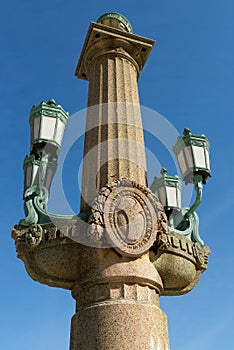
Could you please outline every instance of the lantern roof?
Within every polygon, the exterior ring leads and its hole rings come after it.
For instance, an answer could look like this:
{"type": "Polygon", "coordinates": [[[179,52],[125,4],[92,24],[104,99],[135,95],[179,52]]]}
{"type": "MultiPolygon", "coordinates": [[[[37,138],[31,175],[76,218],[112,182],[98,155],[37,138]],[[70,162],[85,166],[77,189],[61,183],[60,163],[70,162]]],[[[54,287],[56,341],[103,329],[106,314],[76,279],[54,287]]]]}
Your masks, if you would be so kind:
{"type": "Polygon", "coordinates": [[[43,101],[38,105],[37,106],[33,105],[30,112],[30,115],[29,120],[31,124],[31,120],[37,117],[44,116],[57,117],[61,119],[64,123],[65,125],[67,122],[69,117],[69,113],[64,111],[64,110],[61,105],[57,105],[55,100],[53,99],[51,99],[47,102],[43,101]]]}
{"type": "Polygon", "coordinates": [[[174,154],[178,154],[181,150],[183,148],[186,146],[193,146],[206,147],[209,151],[210,144],[208,140],[204,134],[200,136],[196,135],[193,135],[190,129],[189,128],[185,128],[183,134],[184,132],[184,136],[179,136],[177,140],[177,143],[174,145],[173,150],[176,153],[174,154]]]}
{"type": "Polygon", "coordinates": [[[151,186],[151,190],[155,193],[156,189],[163,186],[176,187],[180,189],[181,189],[182,185],[182,184],[178,176],[178,175],[173,176],[169,176],[166,169],[164,168],[162,168],[160,174],[161,172],[162,177],[159,178],[155,177],[154,176],[154,180],[151,186]]]}

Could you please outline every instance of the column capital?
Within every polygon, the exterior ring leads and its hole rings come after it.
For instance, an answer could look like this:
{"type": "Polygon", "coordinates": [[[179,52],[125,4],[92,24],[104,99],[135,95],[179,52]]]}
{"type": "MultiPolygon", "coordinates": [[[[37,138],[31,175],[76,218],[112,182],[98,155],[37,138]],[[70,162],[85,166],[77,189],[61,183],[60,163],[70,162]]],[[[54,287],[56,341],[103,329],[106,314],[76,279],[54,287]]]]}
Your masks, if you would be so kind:
{"type": "Polygon", "coordinates": [[[78,63],[74,75],[81,79],[89,80],[88,73],[88,65],[93,59],[105,54],[109,54],[122,55],[137,65],[138,77],[150,53],[155,41],[147,38],[130,33],[122,31],[118,29],[94,22],[91,22],[88,31],[78,63]]]}

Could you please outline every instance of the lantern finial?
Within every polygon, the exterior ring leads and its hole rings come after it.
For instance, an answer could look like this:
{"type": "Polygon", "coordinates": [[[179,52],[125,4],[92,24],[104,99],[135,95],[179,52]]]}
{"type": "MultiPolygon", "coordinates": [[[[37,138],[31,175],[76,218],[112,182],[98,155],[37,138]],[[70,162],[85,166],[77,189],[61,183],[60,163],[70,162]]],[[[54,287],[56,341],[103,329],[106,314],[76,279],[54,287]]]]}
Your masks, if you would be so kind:
{"type": "Polygon", "coordinates": [[[191,135],[192,135],[192,133],[190,129],[189,128],[185,128],[183,134],[184,132],[184,136],[191,135]]]}
{"type": "Polygon", "coordinates": [[[56,101],[54,99],[50,99],[47,103],[47,105],[52,105],[56,106],[56,101]]]}
{"type": "Polygon", "coordinates": [[[164,176],[168,174],[168,173],[166,168],[162,168],[160,172],[162,176],[164,176]]]}

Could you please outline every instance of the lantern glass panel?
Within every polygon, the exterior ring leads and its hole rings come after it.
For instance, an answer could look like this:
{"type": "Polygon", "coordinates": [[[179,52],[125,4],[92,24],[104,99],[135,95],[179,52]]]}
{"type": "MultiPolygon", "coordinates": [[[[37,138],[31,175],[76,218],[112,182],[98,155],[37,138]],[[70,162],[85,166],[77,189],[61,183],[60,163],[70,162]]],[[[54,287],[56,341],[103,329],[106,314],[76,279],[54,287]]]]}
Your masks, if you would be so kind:
{"type": "Polygon", "coordinates": [[[166,206],[167,202],[166,204],[166,198],[165,189],[164,187],[160,187],[158,190],[159,198],[160,201],[163,206],[166,206]]]}
{"type": "Polygon", "coordinates": [[[184,149],[185,156],[188,167],[188,169],[192,168],[194,167],[192,155],[191,151],[191,147],[190,146],[186,146],[184,149]]]}
{"type": "Polygon", "coordinates": [[[206,167],[206,162],[204,148],[202,147],[197,146],[193,146],[194,158],[196,168],[197,167],[202,168],[206,168],[207,166],[206,167]]]}
{"type": "Polygon", "coordinates": [[[181,172],[183,175],[186,171],[186,164],[185,162],[183,150],[181,150],[178,155],[179,156],[177,156],[181,172]]]}
{"type": "Polygon", "coordinates": [[[39,165],[34,165],[33,168],[32,184],[32,185],[36,185],[38,182],[39,169],[39,165]]]}
{"type": "Polygon", "coordinates": [[[207,167],[210,171],[210,162],[209,151],[206,149],[205,148],[206,162],[207,167]]]}
{"type": "Polygon", "coordinates": [[[40,117],[38,117],[34,119],[34,140],[37,139],[38,139],[39,135],[40,121],[40,117]]]}
{"type": "Polygon", "coordinates": [[[30,187],[31,183],[32,171],[32,164],[30,167],[29,165],[26,169],[26,177],[25,186],[26,188],[30,187]]]}
{"type": "Polygon", "coordinates": [[[181,191],[180,189],[177,189],[177,205],[180,209],[182,206],[181,191]]]}
{"type": "Polygon", "coordinates": [[[166,188],[167,198],[167,206],[172,207],[178,207],[177,198],[177,194],[176,187],[171,187],[167,186],[166,188]]]}
{"type": "Polygon", "coordinates": [[[63,135],[65,126],[63,122],[60,120],[58,120],[57,124],[57,128],[55,140],[60,146],[61,144],[63,135]]]}
{"type": "Polygon", "coordinates": [[[56,122],[56,118],[47,117],[43,117],[43,120],[41,130],[41,138],[45,139],[52,140],[54,139],[54,135],[56,122]]]}

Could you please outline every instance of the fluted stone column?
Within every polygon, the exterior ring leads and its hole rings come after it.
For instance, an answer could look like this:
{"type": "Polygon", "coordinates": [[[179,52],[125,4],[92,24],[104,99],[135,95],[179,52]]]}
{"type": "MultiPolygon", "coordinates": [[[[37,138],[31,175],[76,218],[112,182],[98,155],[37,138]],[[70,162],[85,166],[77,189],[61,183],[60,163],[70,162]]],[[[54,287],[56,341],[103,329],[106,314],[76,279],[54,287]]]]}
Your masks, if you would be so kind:
{"type": "MultiPolygon", "coordinates": [[[[109,238],[120,253],[120,256],[112,249],[99,249],[96,268],[87,268],[85,274],[78,279],[71,293],[77,302],[77,311],[72,320],[70,350],[89,350],[150,349],[169,350],[166,317],[159,307],[159,296],[163,288],[162,280],[149,258],[149,249],[141,247],[152,245],[156,237],[155,212],[147,198],[147,184],[145,150],[138,89],[138,78],[153,45],[154,41],[96,23],[91,23],[75,73],[76,76],[89,81],[89,90],[83,166],[82,194],[81,211],[88,211],[97,192],[104,188],[99,198],[104,198],[107,203],[103,211],[106,230],[109,222],[109,238]],[[115,232],[131,225],[128,236],[130,240],[126,247],[122,241],[122,234],[116,236],[115,232]],[[104,186],[125,177],[130,182],[119,184],[119,195],[115,196],[116,189],[104,186]],[[113,226],[112,211],[121,213],[113,226]],[[119,238],[124,245],[118,249],[119,238]],[[114,204],[118,203],[116,209],[110,209],[114,204]]],[[[103,214],[93,210],[89,222],[95,226],[96,218],[103,214]]],[[[92,238],[96,239],[96,234],[91,234],[92,238]]],[[[98,198],[95,207],[99,207],[98,198]]]]}
{"type": "Polygon", "coordinates": [[[75,74],[79,77],[89,81],[89,91],[83,167],[82,198],[81,211],[87,211],[97,191],[105,185],[121,178],[126,178],[133,180],[142,185],[147,185],[145,152],[137,81],[142,68],[153,45],[154,41],[124,32],[96,23],[91,24],[75,74]]]}

